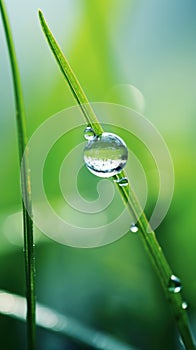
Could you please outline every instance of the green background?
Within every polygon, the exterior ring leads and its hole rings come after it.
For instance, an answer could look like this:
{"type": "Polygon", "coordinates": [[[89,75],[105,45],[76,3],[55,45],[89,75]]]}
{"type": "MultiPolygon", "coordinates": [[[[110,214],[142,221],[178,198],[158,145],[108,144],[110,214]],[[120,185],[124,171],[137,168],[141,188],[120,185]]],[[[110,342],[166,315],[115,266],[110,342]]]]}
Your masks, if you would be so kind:
{"type": "MultiPolygon", "coordinates": [[[[144,115],[155,125],[165,139],[173,159],[175,174],[175,190],[171,206],[165,219],[157,230],[157,237],[174,272],[181,278],[183,285],[183,295],[189,306],[188,312],[193,333],[196,333],[196,282],[195,271],[196,259],[195,210],[196,206],[195,165],[195,118],[196,108],[195,97],[196,67],[195,63],[196,51],[196,3],[192,0],[157,1],[99,0],[35,1],[31,2],[6,0],[6,3],[12,28],[20,70],[24,96],[29,136],[50,116],[75,103],[51,54],[41,30],[37,15],[37,8],[42,9],[50,26],[66,55],[90,101],[113,102],[125,104],[137,110],[141,107],[131,90],[126,86],[128,94],[121,93],[119,84],[130,84],[136,86],[142,93],[145,99],[145,108],[144,115]],[[118,85],[117,93],[112,97],[111,90],[118,85]]],[[[47,238],[40,232],[36,240],[36,278],[37,300],[65,314],[76,318],[82,322],[100,330],[107,331],[118,338],[140,350],[165,349],[169,350],[181,348],[174,322],[157,277],[152,268],[138,236],[128,234],[118,241],[102,248],[80,249],[63,246],[47,238]]],[[[19,217],[8,217],[21,210],[18,158],[12,82],[6,46],[1,23],[0,40],[0,143],[1,170],[0,203],[0,288],[25,296],[24,266],[19,217]]],[[[3,349],[24,349],[26,343],[24,326],[18,321],[0,315],[1,343],[3,349]]],[[[57,185],[58,170],[56,165],[64,153],[66,145],[58,148],[54,157],[50,158],[45,181],[51,201],[58,201],[59,192],[57,185]]],[[[38,330],[38,348],[50,350],[55,349],[81,349],[86,348],[63,338],[38,330]]],[[[80,179],[81,192],[89,199],[94,199],[92,187],[96,185],[96,181],[83,172],[80,179]]],[[[153,205],[153,201],[148,197],[147,213],[153,205]]],[[[67,144],[73,140],[72,134],[68,139],[67,144]]],[[[74,140],[81,137],[76,134],[74,140]]]]}

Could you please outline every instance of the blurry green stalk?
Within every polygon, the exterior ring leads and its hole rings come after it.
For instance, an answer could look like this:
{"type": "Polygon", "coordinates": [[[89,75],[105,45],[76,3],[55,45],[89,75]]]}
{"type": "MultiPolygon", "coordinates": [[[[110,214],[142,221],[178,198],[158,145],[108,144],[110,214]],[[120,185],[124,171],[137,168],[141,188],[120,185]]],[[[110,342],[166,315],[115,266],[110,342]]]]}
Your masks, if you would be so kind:
{"type": "MultiPolygon", "coordinates": [[[[131,213],[134,214],[140,234],[147,252],[157,273],[166,296],[171,306],[180,334],[183,342],[187,350],[191,350],[195,349],[193,338],[189,326],[186,312],[183,307],[183,300],[180,292],[178,293],[172,293],[169,287],[169,284],[171,280],[171,276],[174,275],[169,265],[157,240],[155,234],[151,228],[149,223],[131,186],[119,186],[117,181],[115,182],[125,203],[128,207],[131,213]]],[[[88,125],[92,127],[96,135],[101,135],[103,131],[92,108],[89,103],[87,98],[78,81],[56,40],[50,30],[41,11],[39,9],[39,16],[42,27],[51,49],[66,80],[73,94],[83,113],[88,125]]],[[[113,179],[118,180],[126,176],[124,170],[118,175],[114,176],[113,179]]]]}
{"type": "Polygon", "coordinates": [[[27,325],[28,347],[29,350],[35,350],[35,263],[34,254],[33,231],[33,223],[31,217],[31,189],[30,176],[27,156],[25,151],[25,159],[23,159],[23,155],[27,144],[26,121],[24,107],[23,97],[18,66],[14,47],[13,40],[5,5],[3,0],[0,0],[0,7],[3,23],[10,60],[13,81],[16,112],[17,133],[19,152],[19,160],[21,165],[22,158],[23,160],[21,167],[21,184],[24,202],[22,203],[23,207],[23,219],[24,241],[25,268],[26,278],[26,287],[27,309],[27,325]]]}
{"type": "MultiPolygon", "coordinates": [[[[99,331],[89,327],[86,325],[72,318],[59,313],[52,309],[47,307],[44,305],[37,302],[36,307],[36,322],[37,326],[41,327],[46,330],[53,333],[69,338],[73,341],[79,343],[84,346],[99,350],[136,350],[136,348],[126,344],[122,341],[117,339],[111,335],[99,331]]],[[[17,319],[25,322],[25,298],[8,292],[0,289],[0,313],[17,319]]]]}

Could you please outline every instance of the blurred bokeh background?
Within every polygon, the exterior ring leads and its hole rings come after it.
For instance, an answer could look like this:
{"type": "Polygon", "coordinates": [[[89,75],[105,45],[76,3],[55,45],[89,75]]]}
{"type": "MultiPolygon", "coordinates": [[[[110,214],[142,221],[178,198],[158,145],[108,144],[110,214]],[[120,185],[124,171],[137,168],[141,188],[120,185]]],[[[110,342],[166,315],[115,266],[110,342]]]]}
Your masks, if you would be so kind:
{"type": "MultiPolygon", "coordinates": [[[[70,62],[90,101],[108,101],[125,104],[143,113],[157,128],[163,136],[172,156],[175,172],[175,190],[171,206],[166,217],[157,231],[157,237],[174,272],[181,278],[183,285],[183,295],[189,306],[188,312],[192,329],[196,335],[196,278],[195,273],[196,257],[195,250],[196,246],[195,223],[196,195],[195,177],[196,167],[195,157],[196,69],[195,59],[196,55],[196,4],[194,0],[175,0],[171,1],[149,0],[103,0],[99,1],[91,0],[37,0],[29,2],[23,0],[13,1],[7,0],[6,2],[13,33],[22,81],[29,136],[51,115],[75,103],[53,58],[40,28],[37,15],[37,9],[42,8],[49,24],[70,62]],[[138,94],[134,95],[133,89],[129,90],[128,83],[140,90],[145,100],[145,110],[143,98],[138,105],[138,94]],[[127,94],[120,90],[127,89],[127,94]],[[111,93],[115,87],[115,94],[111,93]]],[[[175,325],[166,300],[139,237],[128,234],[118,241],[104,247],[91,249],[78,249],[65,246],[51,240],[40,232],[36,235],[36,276],[37,300],[88,325],[111,334],[140,350],[169,350],[181,348],[175,325]]],[[[8,57],[2,26],[0,23],[0,99],[1,103],[0,134],[1,179],[0,194],[0,288],[25,296],[24,264],[21,234],[21,202],[17,145],[12,82],[8,57]]],[[[25,349],[25,328],[19,321],[0,315],[1,343],[2,349],[25,349]]],[[[85,347],[61,337],[38,330],[38,349],[85,349],[85,347]]],[[[49,170],[46,176],[46,185],[52,202],[58,199],[59,191],[56,186],[57,166],[65,151],[62,146],[57,148],[55,157],[50,158],[50,169],[54,165],[55,172],[49,170]]],[[[80,181],[83,194],[90,198],[95,181],[84,172],[80,181]]],[[[148,209],[153,205],[148,197],[148,209]]]]}

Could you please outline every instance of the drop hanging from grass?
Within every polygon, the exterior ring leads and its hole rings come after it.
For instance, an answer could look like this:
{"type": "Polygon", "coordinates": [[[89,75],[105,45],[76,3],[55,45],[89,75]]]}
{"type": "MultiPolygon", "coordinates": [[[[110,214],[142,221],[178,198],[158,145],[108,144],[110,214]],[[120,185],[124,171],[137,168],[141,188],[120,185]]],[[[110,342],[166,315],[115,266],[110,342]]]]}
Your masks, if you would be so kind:
{"type": "Polygon", "coordinates": [[[139,227],[135,225],[137,224],[132,223],[130,227],[130,231],[133,233],[137,233],[139,229],[137,228],[139,227]]]}
{"type": "Polygon", "coordinates": [[[168,288],[169,292],[175,293],[179,293],[182,289],[182,286],[181,281],[177,276],[173,275],[172,274],[169,281],[168,288]]]}
{"type": "Polygon", "coordinates": [[[129,182],[128,183],[128,178],[127,177],[123,177],[117,180],[113,180],[117,183],[119,183],[117,184],[121,187],[128,186],[129,182]]]}
{"type": "Polygon", "coordinates": [[[126,164],[128,157],[128,150],[126,145],[122,139],[118,136],[112,133],[104,132],[102,135],[94,137],[93,139],[90,139],[84,149],[84,160],[86,165],[90,172],[99,177],[108,178],[120,173],[126,164]]]}
{"type": "Polygon", "coordinates": [[[187,302],[183,301],[182,304],[182,309],[185,310],[189,307],[188,306],[187,302]]]}
{"type": "Polygon", "coordinates": [[[84,131],[84,138],[88,141],[89,141],[93,140],[96,136],[96,135],[94,131],[90,126],[87,126],[85,130],[84,131]]]}

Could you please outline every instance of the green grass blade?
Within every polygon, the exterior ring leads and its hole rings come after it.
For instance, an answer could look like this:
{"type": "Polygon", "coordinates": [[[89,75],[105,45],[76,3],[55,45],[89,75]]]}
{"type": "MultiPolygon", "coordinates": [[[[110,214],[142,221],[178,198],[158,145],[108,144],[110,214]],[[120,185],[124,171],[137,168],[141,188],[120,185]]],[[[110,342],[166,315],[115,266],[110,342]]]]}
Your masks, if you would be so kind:
{"type": "MultiPolygon", "coordinates": [[[[123,200],[126,204],[132,214],[134,214],[139,230],[140,237],[141,237],[145,248],[157,273],[166,296],[170,304],[182,339],[187,350],[191,350],[195,349],[193,338],[190,329],[186,312],[182,306],[183,301],[181,293],[172,293],[168,290],[168,286],[171,276],[174,275],[156,238],[155,234],[151,228],[145,214],[141,209],[140,204],[131,186],[130,185],[128,190],[127,187],[119,187],[116,181],[116,184],[123,200]]],[[[103,131],[99,124],[99,123],[92,109],[88,110],[83,110],[82,106],[83,102],[87,106],[91,106],[71,68],[55,39],[48,26],[41,11],[39,11],[39,16],[43,30],[46,36],[53,53],[71,89],[71,90],[80,106],[88,124],[90,124],[97,134],[101,133],[103,131]]],[[[113,180],[116,180],[127,175],[123,171],[121,174],[115,176],[113,180]]]]}
{"type": "Polygon", "coordinates": [[[88,100],[75,75],[73,71],[58,44],[56,40],[50,30],[40,9],[38,12],[40,20],[42,27],[47,39],[53,53],[64,76],[73,94],[83,113],[85,117],[88,124],[93,128],[94,132],[98,135],[102,134],[103,130],[99,123],[91,106],[90,105],[88,100]]]}
{"type": "MultiPolygon", "coordinates": [[[[28,159],[25,158],[21,167],[21,185],[26,206],[26,208],[23,202],[23,219],[24,241],[25,268],[26,276],[26,287],[27,309],[27,321],[28,343],[29,350],[35,350],[35,262],[34,255],[33,232],[33,223],[31,217],[31,192],[30,175],[28,165],[28,159]]],[[[0,0],[0,7],[3,23],[10,60],[13,81],[16,113],[17,132],[19,152],[19,159],[21,164],[21,162],[27,142],[26,123],[23,98],[21,84],[16,55],[15,52],[12,35],[6,10],[3,0],[0,0]]]]}
{"type": "MultiPolygon", "coordinates": [[[[100,124],[89,102],[85,93],[82,88],[71,67],[50,29],[45,19],[41,10],[38,10],[38,13],[41,25],[50,47],[55,58],[75,98],[80,107],[86,121],[88,125],[90,125],[94,131],[96,135],[100,135],[103,133],[103,129],[100,124]]],[[[129,193],[129,186],[126,186],[125,192],[129,193]]],[[[124,170],[120,176],[125,177],[124,170]]],[[[125,200],[126,202],[126,197],[125,200]]]]}
{"type": "MultiPolygon", "coordinates": [[[[37,303],[37,320],[36,322],[38,326],[46,330],[66,337],[71,339],[76,342],[94,349],[111,350],[137,350],[134,348],[126,344],[112,336],[106,333],[99,331],[93,329],[82,323],[77,320],[59,313],[52,309],[47,307],[43,304],[37,303]]],[[[0,289],[0,313],[20,320],[25,322],[25,299],[22,297],[8,292],[0,289]]]]}

